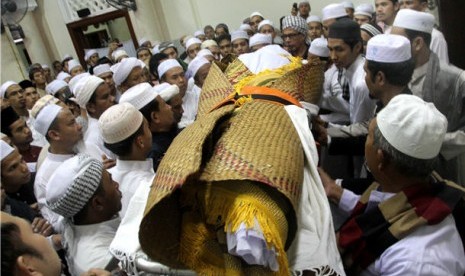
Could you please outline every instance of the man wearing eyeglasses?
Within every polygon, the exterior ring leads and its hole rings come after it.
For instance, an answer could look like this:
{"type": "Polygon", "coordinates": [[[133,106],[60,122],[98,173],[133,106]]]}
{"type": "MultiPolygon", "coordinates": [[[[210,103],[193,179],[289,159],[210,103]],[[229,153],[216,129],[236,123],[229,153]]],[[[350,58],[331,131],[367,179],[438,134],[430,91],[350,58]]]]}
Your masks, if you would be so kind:
{"type": "Polygon", "coordinates": [[[302,17],[298,16],[286,16],[282,22],[282,37],[284,44],[285,49],[295,57],[301,57],[306,60],[308,56],[308,51],[309,45],[307,45],[306,40],[308,26],[306,22],[302,17]]]}

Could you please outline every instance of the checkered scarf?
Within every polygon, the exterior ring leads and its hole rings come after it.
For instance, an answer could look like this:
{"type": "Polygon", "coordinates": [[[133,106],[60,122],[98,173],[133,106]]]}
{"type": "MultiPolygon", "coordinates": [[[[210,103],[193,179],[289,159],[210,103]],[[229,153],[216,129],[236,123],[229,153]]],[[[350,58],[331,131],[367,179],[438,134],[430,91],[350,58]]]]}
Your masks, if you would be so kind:
{"type": "MultiPolygon", "coordinates": [[[[372,209],[366,210],[371,192],[377,189],[379,184],[373,183],[364,193],[354,209],[349,219],[340,230],[338,244],[342,248],[341,253],[346,271],[349,276],[358,274],[376,260],[386,249],[418,228],[424,225],[434,225],[439,223],[452,212],[456,218],[456,224],[460,234],[464,236],[463,229],[465,220],[463,216],[465,191],[452,182],[434,182],[429,188],[422,185],[410,186],[372,209]]],[[[461,241],[465,242],[463,236],[461,241]]]]}

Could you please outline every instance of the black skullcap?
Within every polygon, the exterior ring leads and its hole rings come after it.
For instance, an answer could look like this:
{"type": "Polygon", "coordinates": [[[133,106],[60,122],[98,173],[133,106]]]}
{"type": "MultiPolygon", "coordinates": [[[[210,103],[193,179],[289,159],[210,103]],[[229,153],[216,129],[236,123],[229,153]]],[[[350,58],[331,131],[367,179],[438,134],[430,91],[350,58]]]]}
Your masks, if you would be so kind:
{"type": "Polygon", "coordinates": [[[328,38],[331,38],[347,40],[361,40],[361,36],[360,27],[356,22],[348,18],[344,18],[339,20],[338,20],[331,25],[329,27],[329,31],[328,38]]]}
{"type": "Polygon", "coordinates": [[[17,84],[23,89],[25,89],[31,87],[35,87],[33,83],[29,80],[26,79],[22,81],[17,84]]]}
{"type": "Polygon", "coordinates": [[[11,136],[11,131],[9,128],[11,124],[20,119],[20,118],[11,106],[9,106],[1,111],[1,132],[7,135],[7,136],[11,136]]]}

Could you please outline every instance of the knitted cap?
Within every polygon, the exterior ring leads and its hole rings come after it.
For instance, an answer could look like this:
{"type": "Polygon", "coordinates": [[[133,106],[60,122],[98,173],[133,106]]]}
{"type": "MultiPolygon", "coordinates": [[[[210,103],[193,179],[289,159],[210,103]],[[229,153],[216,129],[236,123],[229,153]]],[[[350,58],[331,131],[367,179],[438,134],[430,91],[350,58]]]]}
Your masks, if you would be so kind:
{"type": "Polygon", "coordinates": [[[305,35],[307,34],[308,26],[306,22],[306,20],[299,16],[287,16],[283,19],[282,24],[282,29],[290,28],[293,29],[298,32],[305,35]]]}
{"type": "Polygon", "coordinates": [[[113,106],[107,109],[100,117],[98,121],[99,123],[99,128],[102,135],[103,140],[105,143],[112,144],[123,141],[129,137],[137,131],[140,127],[143,121],[143,117],[142,113],[137,110],[133,105],[127,102],[125,102],[113,106]]]}

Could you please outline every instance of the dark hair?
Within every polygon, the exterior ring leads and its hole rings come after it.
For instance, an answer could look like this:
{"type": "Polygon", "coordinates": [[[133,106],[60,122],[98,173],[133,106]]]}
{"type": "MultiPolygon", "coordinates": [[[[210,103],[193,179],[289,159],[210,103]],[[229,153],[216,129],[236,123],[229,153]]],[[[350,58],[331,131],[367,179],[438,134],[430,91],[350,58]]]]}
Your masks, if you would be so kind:
{"type": "Polygon", "coordinates": [[[214,30],[214,29],[211,25],[207,25],[204,27],[204,31],[208,29],[210,29],[214,30]]]}
{"type": "Polygon", "coordinates": [[[359,43],[363,46],[363,43],[361,39],[357,38],[358,39],[343,39],[344,43],[346,43],[351,49],[352,50],[353,50],[355,46],[359,43]]]}
{"type": "Polygon", "coordinates": [[[367,67],[370,72],[372,80],[379,71],[383,72],[388,82],[393,85],[400,86],[406,86],[410,82],[415,66],[414,60],[412,58],[406,61],[397,63],[386,63],[367,60],[367,67]]]}
{"type": "Polygon", "coordinates": [[[161,52],[154,55],[150,58],[149,65],[150,73],[151,73],[158,78],[158,67],[161,62],[159,61],[164,60],[169,58],[167,54],[161,52]]]}
{"type": "Polygon", "coordinates": [[[42,259],[42,254],[34,248],[26,244],[21,240],[20,231],[19,227],[13,223],[1,223],[1,271],[3,275],[14,275],[16,268],[16,264],[18,257],[24,255],[28,255],[36,257],[42,259]]]}
{"type": "Polygon", "coordinates": [[[223,40],[229,40],[231,43],[231,35],[229,34],[222,34],[224,35],[220,35],[217,39],[216,37],[216,41],[218,44],[223,40]]]}
{"type": "Polygon", "coordinates": [[[147,120],[150,123],[152,121],[151,117],[151,113],[159,111],[159,107],[160,108],[157,100],[155,99],[153,100],[139,110],[147,120]]]}
{"type": "Polygon", "coordinates": [[[110,151],[119,156],[125,156],[131,153],[131,148],[134,141],[138,136],[143,135],[144,131],[144,127],[143,121],[142,123],[138,130],[134,133],[124,140],[116,143],[110,144],[104,142],[104,146],[110,150],[110,151]]]}
{"type": "Polygon", "coordinates": [[[422,32],[414,30],[409,29],[405,29],[405,32],[409,40],[411,41],[417,37],[421,37],[424,40],[425,44],[429,46],[431,43],[431,35],[430,33],[422,32]]]}
{"type": "Polygon", "coordinates": [[[66,62],[67,62],[72,59],[74,59],[72,57],[68,57],[64,59],[63,59],[61,63],[63,68],[64,68],[66,62]]]}
{"type": "Polygon", "coordinates": [[[147,48],[149,47],[142,46],[138,48],[136,52],[136,57],[138,56],[139,52],[146,50],[149,52],[150,56],[151,56],[153,55],[151,49],[147,48]]]}
{"type": "Polygon", "coordinates": [[[42,72],[43,69],[42,68],[40,65],[41,64],[35,64],[31,65],[31,66],[29,70],[29,78],[32,82],[33,80],[34,74],[37,72],[42,72]]]}
{"type": "Polygon", "coordinates": [[[29,88],[31,87],[35,87],[33,83],[29,80],[25,79],[26,80],[23,80],[17,84],[23,89],[29,88]]]}
{"type": "Polygon", "coordinates": [[[229,34],[229,30],[228,26],[224,23],[220,23],[215,27],[215,31],[217,28],[223,28],[225,30],[226,34],[229,34]]]}
{"type": "Polygon", "coordinates": [[[98,66],[99,65],[105,64],[109,64],[110,66],[114,64],[113,63],[108,57],[105,56],[100,58],[99,59],[96,64],[95,66],[91,66],[89,69],[89,73],[92,75],[94,75],[94,67],[98,66]]]}

